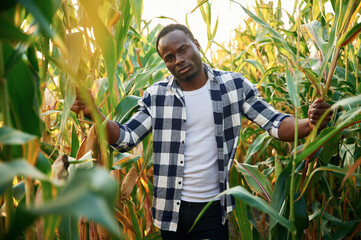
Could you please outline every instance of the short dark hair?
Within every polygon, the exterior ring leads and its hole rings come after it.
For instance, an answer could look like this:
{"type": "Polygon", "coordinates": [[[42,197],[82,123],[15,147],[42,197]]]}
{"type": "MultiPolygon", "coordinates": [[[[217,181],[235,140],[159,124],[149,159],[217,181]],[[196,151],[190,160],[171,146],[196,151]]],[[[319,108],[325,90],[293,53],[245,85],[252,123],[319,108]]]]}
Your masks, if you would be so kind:
{"type": "Polygon", "coordinates": [[[158,35],[156,42],[156,49],[159,55],[158,47],[160,39],[166,35],[167,34],[173,31],[178,30],[183,31],[186,36],[192,41],[193,41],[194,43],[195,39],[191,31],[185,26],[181,24],[169,24],[162,29],[158,35]]]}

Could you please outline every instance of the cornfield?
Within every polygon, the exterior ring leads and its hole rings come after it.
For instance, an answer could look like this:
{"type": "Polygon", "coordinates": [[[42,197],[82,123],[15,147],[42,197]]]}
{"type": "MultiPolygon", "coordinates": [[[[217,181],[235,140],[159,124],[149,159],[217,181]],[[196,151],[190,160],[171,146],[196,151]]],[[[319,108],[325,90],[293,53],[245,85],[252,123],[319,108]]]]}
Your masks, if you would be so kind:
{"type": "MultiPolygon", "coordinates": [[[[89,103],[89,92],[95,97],[96,104],[108,118],[123,123],[137,110],[137,103],[146,88],[169,74],[155,47],[155,39],[162,26],[150,27],[150,23],[142,19],[142,0],[10,0],[0,3],[0,110],[0,239],[161,239],[160,232],[152,223],[152,138],[151,134],[133,151],[125,153],[116,152],[106,144],[104,124],[94,115],[95,122],[70,111],[77,92],[89,103]]],[[[277,109],[300,118],[306,118],[309,105],[319,97],[332,105],[333,117],[327,128],[320,131],[316,128],[307,138],[288,143],[277,141],[244,118],[234,163],[230,172],[230,189],[221,194],[232,194],[236,200],[236,208],[229,220],[231,239],[361,239],[361,75],[360,0],[296,0],[292,14],[283,10],[280,0],[267,3],[257,0],[255,9],[249,9],[243,1],[230,0],[233,7],[250,16],[235,31],[235,36],[228,44],[214,41],[219,22],[211,18],[212,1],[196,0],[192,10],[201,12],[209,41],[202,51],[203,60],[212,67],[228,71],[240,72],[257,86],[263,97],[277,109]],[[325,12],[326,3],[332,7],[332,12],[325,12]]]]}

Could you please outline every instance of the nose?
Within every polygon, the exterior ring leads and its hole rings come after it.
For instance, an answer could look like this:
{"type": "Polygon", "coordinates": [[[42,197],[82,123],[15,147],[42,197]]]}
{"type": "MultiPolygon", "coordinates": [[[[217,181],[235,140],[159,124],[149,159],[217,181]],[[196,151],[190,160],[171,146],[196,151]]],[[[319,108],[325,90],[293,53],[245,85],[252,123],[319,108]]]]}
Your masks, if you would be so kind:
{"type": "Polygon", "coordinates": [[[179,54],[177,54],[176,57],[176,65],[178,66],[183,64],[184,62],[184,58],[179,54]]]}

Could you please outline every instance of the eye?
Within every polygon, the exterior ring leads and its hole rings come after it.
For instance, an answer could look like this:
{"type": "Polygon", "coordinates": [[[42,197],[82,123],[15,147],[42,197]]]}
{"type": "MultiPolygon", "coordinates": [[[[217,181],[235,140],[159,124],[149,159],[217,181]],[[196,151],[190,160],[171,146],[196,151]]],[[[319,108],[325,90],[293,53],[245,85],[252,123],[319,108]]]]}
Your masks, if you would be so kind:
{"type": "Polygon", "coordinates": [[[182,47],[180,50],[180,53],[184,53],[188,50],[187,49],[186,47],[182,47]]]}
{"type": "Polygon", "coordinates": [[[174,57],[171,55],[169,55],[165,57],[165,61],[168,62],[169,62],[173,61],[174,57]]]}

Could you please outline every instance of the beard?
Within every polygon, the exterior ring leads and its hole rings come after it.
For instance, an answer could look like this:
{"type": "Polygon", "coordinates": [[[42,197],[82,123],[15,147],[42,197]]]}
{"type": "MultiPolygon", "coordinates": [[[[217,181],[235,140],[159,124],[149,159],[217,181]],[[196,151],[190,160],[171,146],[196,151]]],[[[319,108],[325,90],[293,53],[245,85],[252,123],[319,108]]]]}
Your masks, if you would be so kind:
{"type": "Polygon", "coordinates": [[[197,68],[197,65],[187,65],[186,68],[188,68],[187,72],[186,72],[183,74],[182,74],[177,71],[173,73],[172,73],[176,80],[179,81],[186,82],[190,82],[194,80],[200,73],[203,69],[203,65],[201,62],[200,67],[197,68]]]}

